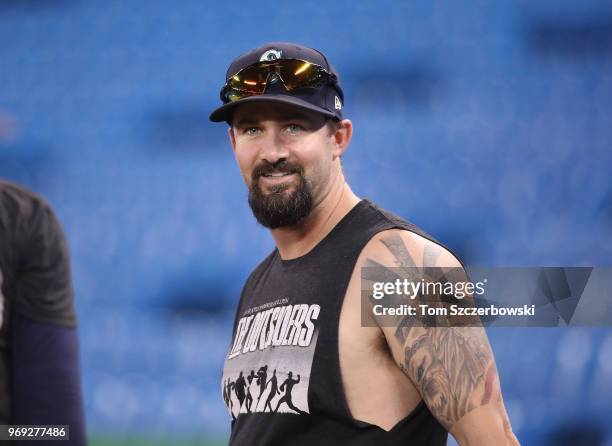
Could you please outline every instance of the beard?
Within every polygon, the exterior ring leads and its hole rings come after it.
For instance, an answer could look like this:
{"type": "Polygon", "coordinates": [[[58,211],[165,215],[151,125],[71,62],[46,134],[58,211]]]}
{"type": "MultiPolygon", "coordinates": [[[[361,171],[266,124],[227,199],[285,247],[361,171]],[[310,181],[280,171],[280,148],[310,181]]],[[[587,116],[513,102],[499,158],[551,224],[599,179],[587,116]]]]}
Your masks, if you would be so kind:
{"type": "Polygon", "coordinates": [[[297,224],[310,214],[313,206],[313,196],[311,188],[305,177],[303,167],[284,161],[273,165],[268,163],[257,166],[252,173],[252,181],[249,190],[248,202],[255,217],[260,224],[266,228],[273,229],[297,224]],[[298,183],[294,186],[290,184],[280,184],[270,187],[268,193],[263,192],[258,181],[261,176],[272,172],[295,173],[298,177],[298,183]],[[293,186],[294,190],[290,191],[293,186]]]}

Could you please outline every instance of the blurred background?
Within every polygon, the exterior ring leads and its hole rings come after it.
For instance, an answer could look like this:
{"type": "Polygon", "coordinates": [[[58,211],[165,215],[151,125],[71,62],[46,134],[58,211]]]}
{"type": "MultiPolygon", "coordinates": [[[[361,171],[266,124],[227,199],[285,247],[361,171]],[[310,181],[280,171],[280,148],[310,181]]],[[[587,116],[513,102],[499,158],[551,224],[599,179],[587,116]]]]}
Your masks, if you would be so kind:
{"type": "MultiPolygon", "coordinates": [[[[296,41],[323,50],[341,74],[346,96],[345,115],[355,122],[354,140],[344,159],[345,172],[355,191],[417,224],[459,253],[468,264],[491,266],[612,266],[612,1],[436,1],[238,2],[134,0],[0,0],[0,175],[46,195],[63,223],[70,243],[80,328],[82,369],[88,431],[93,444],[226,444],[230,419],[221,400],[220,377],[240,288],[252,268],[274,247],[270,235],[253,220],[223,124],[208,123],[208,113],[216,106],[227,65],[236,55],[270,40],[296,41]]],[[[572,328],[489,329],[512,425],[522,445],[612,445],[612,330],[572,328]]]]}

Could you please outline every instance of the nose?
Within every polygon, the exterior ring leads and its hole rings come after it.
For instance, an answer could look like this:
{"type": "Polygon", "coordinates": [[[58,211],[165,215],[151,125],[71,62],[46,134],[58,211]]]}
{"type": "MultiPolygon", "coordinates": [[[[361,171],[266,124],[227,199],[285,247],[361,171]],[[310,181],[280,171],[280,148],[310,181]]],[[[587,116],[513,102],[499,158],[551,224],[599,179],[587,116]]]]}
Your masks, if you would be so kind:
{"type": "Polygon", "coordinates": [[[259,154],[260,159],[266,161],[271,164],[275,164],[282,160],[286,159],[289,155],[288,149],[281,136],[278,131],[268,131],[266,137],[262,139],[259,154]]]}

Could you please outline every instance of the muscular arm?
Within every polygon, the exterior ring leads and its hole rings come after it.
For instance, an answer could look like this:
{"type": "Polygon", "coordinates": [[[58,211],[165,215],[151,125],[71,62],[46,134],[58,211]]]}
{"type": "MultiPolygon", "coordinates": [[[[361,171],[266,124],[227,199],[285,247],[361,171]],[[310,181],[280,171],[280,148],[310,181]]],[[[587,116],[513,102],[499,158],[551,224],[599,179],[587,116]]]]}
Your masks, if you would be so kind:
{"type": "MultiPolygon", "coordinates": [[[[503,403],[499,381],[494,359],[484,329],[480,326],[461,327],[451,326],[432,326],[425,323],[415,323],[415,316],[395,319],[391,325],[388,319],[381,326],[390,349],[397,364],[418,390],[431,412],[462,446],[491,444],[500,445],[517,445],[518,441],[512,432],[503,403]]],[[[382,274],[392,277],[396,271],[388,268],[433,266],[442,267],[461,267],[460,263],[447,251],[438,245],[406,231],[393,230],[382,233],[378,239],[374,240],[364,266],[376,266],[388,270],[382,274]]]]}

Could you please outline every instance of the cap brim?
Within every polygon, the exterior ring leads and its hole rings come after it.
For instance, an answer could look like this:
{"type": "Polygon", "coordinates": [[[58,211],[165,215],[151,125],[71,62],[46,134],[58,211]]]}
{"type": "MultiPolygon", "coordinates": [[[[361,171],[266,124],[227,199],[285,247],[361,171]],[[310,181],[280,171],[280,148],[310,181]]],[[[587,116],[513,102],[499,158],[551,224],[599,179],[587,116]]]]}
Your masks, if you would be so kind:
{"type": "Polygon", "coordinates": [[[213,122],[223,122],[225,121],[231,123],[233,112],[234,114],[236,108],[242,104],[254,102],[272,102],[292,104],[300,108],[306,109],[331,117],[336,117],[336,114],[326,109],[317,106],[296,97],[280,94],[264,94],[266,95],[251,96],[232,102],[223,105],[212,112],[208,118],[213,122]]]}

